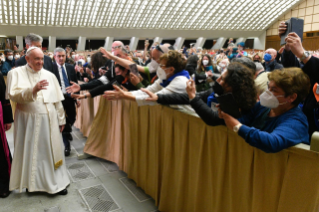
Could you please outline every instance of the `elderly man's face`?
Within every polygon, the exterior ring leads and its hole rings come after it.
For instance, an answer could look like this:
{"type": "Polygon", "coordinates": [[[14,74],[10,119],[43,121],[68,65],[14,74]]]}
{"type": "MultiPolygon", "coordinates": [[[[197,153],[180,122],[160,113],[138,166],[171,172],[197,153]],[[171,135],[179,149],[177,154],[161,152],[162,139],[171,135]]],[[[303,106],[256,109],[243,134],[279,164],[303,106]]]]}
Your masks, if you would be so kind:
{"type": "Polygon", "coordinates": [[[112,45],[112,51],[114,55],[118,57],[122,57],[122,44],[118,42],[114,42],[112,45]]]}
{"type": "Polygon", "coordinates": [[[62,66],[65,62],[66,58],[66,54],[63,50],[62,52],[56,52],[54,56],[55,60],[58,64],[62,66]]]}
{"type": "Polygon", "coordinates": [[[35,71],[40,71],[43,67],[44,56],[43,52],[39,49],[35,49],[31,51],[29,55],[25,57],[29,66],[35,71]]]}

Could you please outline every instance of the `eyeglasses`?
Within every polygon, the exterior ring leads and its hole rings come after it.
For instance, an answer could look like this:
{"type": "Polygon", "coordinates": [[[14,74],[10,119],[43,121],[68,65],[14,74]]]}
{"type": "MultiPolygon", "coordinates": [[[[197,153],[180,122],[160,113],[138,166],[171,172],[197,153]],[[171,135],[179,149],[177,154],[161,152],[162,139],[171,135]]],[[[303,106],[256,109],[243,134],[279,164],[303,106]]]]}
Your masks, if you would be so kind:
{"type": "Polygon", "coordinates": [[[159,50],[160,52],[164,53],[164,52],[160,47],[160,45],[156,45],[155,49],[159,50]]]}
{"type": "Polygon", "coordinates": [[[112,47],[112,49],[117,49],[123,47],[120,45],[118,46],[112,47]]]}

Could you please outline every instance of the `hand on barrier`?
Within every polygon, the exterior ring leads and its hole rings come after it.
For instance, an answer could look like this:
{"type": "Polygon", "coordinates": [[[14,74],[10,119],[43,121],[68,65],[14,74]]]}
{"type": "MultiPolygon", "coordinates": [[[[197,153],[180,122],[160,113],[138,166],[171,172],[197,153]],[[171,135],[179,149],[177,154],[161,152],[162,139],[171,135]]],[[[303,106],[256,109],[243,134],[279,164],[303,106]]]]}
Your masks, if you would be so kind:
{"type": "Polygon", "coordinates": [[[148,101],[151,101],[156,102],[158,100],[158,96],[150,91],[144,88],[141,88],[140,90],[148,94],[149,96],[150,97],[144,100],[148,101]]]}
{"type": "Polygon", "coordinates": [[[233,130],[234,127],[240,123],[238,120],[226,113],[224,113],[220,108],[218,109],[219,113],[219,118],[225,119],[224,120],[226,125],[229,129],[233,130]]]}

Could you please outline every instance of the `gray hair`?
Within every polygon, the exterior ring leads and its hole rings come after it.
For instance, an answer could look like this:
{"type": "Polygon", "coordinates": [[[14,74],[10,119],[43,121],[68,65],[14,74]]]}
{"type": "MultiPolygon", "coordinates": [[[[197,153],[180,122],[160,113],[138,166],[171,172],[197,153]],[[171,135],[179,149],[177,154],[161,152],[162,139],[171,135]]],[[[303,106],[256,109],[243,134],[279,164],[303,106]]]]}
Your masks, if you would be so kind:
{"type": "Polygon", "coordinates": [[[63,48],[59,47],[54,50],[54,54],[55,56],[57,52],[62,52],[66,53],[66,52],[63,48]]]}
{"type": "Polygon", "coordinates": [[[43,40],[44,39],[40,36],[36,34],[32,33],[28,34],[25,38],[25,43],[29,45],[29,46],[33,45],[30,43],[35,42],[40,42],[42,45],[43,40]]]}
{"type": "Polygon", "coordinates": [[[258,62],[255,62],[256,66],[256,70],[257,72],[260,71],[264,70],[264,68],[262,64],[258,62]]]}
{"type": "Polygon", "coordinates": [[[26,55],[26,56],[30,56],[33,50],[36,49],[40,49],[42,51],[40,48],[36,47],[31,47],[27,50],[26,55]]]}

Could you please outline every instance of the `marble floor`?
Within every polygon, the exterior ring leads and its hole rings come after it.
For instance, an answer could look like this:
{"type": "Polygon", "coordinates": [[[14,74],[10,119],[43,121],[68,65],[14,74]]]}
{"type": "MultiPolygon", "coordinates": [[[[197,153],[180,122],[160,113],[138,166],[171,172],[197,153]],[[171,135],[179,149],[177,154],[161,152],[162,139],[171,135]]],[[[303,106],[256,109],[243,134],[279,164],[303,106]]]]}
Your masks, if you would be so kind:
{"type": "MultiPolygon", "coordinates": [[[[71,182],[68,188],[68,195],[64,196],[47,194],[38,192],[32,193],[13,191],[9,197],[5,199],[0,199],[0,212],[84,212],[88,211],[97,212],[156,212],[157,208],[153,199],[149,196],[140,188],[136,187],[134,181],[127,178],[127,174],[119,169],[115,163],[108,161],[92,157],[79,160],[77,156],[83,154],[83,149],[86,139],[78,129],[74,128],[72,133],[73,137],[71,155],[66,158],[66,163],[71,182]]],[[[14,154],[13,135],[13,129],[7,132],[7,137],[10,148],[12,154],[14,154]]]]}

